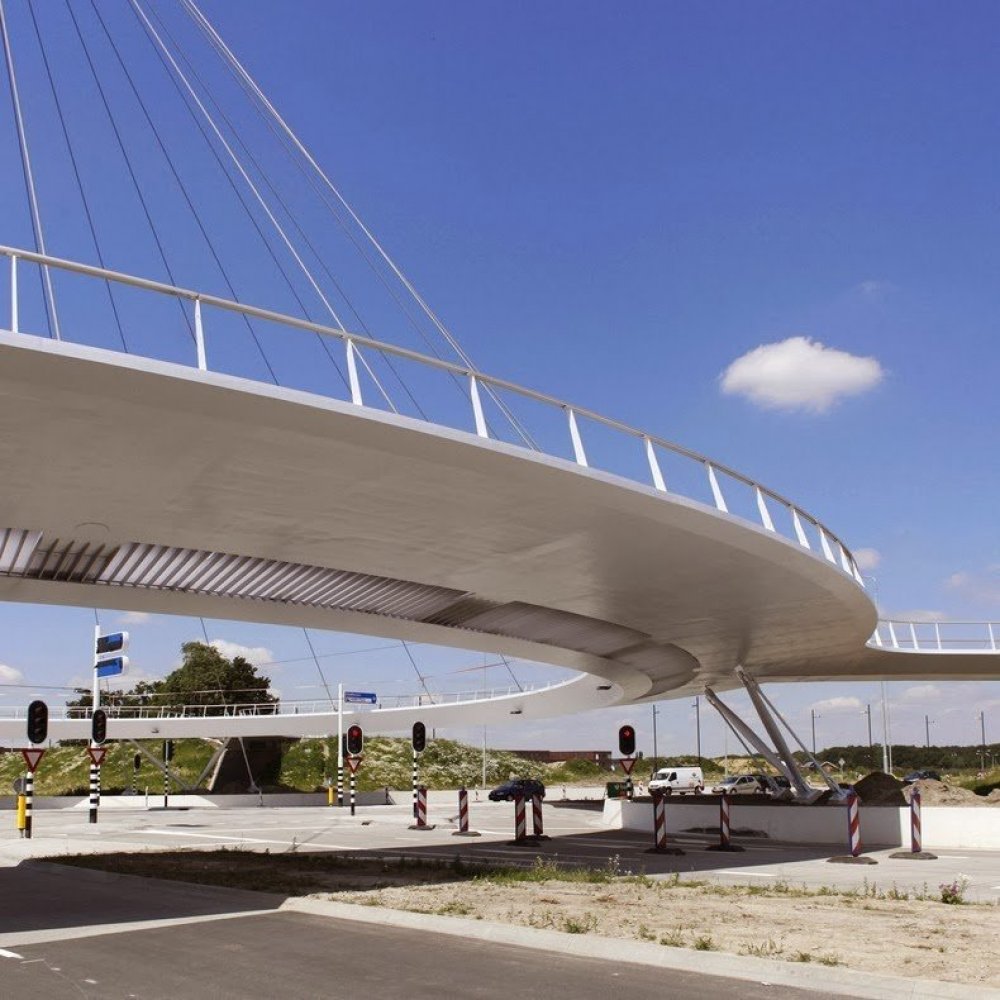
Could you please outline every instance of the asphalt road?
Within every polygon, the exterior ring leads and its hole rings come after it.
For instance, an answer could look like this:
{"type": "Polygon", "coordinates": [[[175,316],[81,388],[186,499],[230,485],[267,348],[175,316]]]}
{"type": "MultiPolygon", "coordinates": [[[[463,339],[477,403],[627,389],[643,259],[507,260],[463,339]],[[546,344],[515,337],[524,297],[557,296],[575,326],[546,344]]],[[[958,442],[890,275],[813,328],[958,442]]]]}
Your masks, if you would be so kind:
{"type": "Polygon", "coordinates": [[[547,1000],[576,1000],[620,994],[634,999],[683,1000],[690,998],[739,997],[745,1000],[780,997],[784,1000],[821,1000],[826,994],[684,972],[561,955],[389,927],[374,927],[294,913],[276,913],[88,938],[53,941],[9,950],[16,957],[0,957],[0,993],[23,1000],[116,1000],[135,997],[144,1000],[273,1000],[277,998],[347,997],[386,1000],[439,1000],[443,997],[507,1000],[512,997],[544,995],[547,1000]]]}

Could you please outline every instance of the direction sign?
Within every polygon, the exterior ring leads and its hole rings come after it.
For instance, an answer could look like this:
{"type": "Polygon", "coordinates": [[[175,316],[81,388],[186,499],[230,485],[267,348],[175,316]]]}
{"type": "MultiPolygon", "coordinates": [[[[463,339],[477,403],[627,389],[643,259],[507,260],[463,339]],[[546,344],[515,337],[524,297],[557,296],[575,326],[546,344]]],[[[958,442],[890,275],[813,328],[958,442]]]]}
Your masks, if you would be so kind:
{"type": "Polygon", "coordinates": [[[351,774],[355,774],[363,759],[363,757],[359,756],[346,758],[351,774]]]}
{"type": "Polygon", "coordinates": [[[34,772],[45,753],[44,749],[32,748],[34,749],[22,748],[21,752],[27,766],[28,772],[34,772]]]}
{"type": "Polygon", "coordinates": [[[95,665],[95,669],[98,677],[106,677],[121,674],[124,672],[128,664],[128,657],[122,656],[99,661],[95,665]]]}
{"type": "Polygon", "coordinates": [[[343,698],[346,703],[377,704],[377,697],[376,693],[370,692],[366,692],[344,691],[343,698]]]}
{"type": "Polygon", "coordinates": [[[107,753],[107,748],[101,747],[88,747],[87,752],[94,766],[100,767],[107,753]]]}
{"type": "Polygon", "coordinates": [[[623,771],[627,776],[631,774],[637,759],[629,757],[620,759],[618,762],[621,766],[623,771]]]}

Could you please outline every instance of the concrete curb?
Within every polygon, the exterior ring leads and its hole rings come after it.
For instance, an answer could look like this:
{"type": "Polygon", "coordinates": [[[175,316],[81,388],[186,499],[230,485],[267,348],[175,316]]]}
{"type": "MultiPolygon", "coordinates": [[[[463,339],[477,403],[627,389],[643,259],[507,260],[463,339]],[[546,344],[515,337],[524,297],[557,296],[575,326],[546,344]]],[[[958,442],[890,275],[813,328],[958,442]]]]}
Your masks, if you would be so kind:
{"type": "Polygon", "coordinates": [[[313,897],[297,897],[286,900],[278,909],[282,910],[376,925],[384,925],[583,957],[680,970],[766,984],[808,989],[872,1000],[966,1000],[973,993],[981,1000],[1000,1000],[1000,991],[966,984],[903,978],[837,968],[677,948],[645,942],[566,934],[562,932],[332,901],[313,897]],[[627,958],[622,954],[627,945],[627,958]]]}

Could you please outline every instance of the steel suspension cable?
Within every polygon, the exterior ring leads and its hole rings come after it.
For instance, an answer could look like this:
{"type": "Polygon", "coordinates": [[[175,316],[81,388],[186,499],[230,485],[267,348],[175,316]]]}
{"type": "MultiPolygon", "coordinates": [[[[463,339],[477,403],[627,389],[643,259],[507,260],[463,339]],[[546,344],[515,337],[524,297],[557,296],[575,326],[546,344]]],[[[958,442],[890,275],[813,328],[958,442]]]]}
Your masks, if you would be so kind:
{"type": "MultiPolygon", "coordinates": [[[[138,180],[132,161],[128,153],[116,120],[111,110],[110,104],[92,58],[70,0],[65,0],[65,5],[73,25],[102,104],[106,116],[114,134],[134,190],[139,201],[159,256],[171,284],[176,285],[176,280],[152,217],[150,209],[138,180]]],[[[190,337],[193,341],[195,337],[192,323],[182,301],[178,298],[177,303],[190,337]]]]}
{"type": "MultiPolygon", "coordinates": [[[[225,284],[234,300],[238,301],[237,293],[203,221],[155,124],[114,39],[97,7],[95,1],[91,0],[91,7],[114,53],[119,66],[167,164],[169,169],[222,276],[225,284]]],[[[248,317],[244,316],[244,322],[273,381],[277,384],[278,378],[248,317]]]]}
{"type": "Polygon", "coordinates": [[[324,674],[307,629],[303,627],[302,631],[314,662],[323,687],[332,706],[336,703],[324,674]]]}
{"type": "Polygon", "coordinates": [[[345,330],[342,322],[276,217],[261,195],[257,187],[194,89],[188,79],[146,14],[139,0],[128,0],[132,7],[170,64],[241,175],[316,293],[340,329],[345,330]]]}
{"type": "Polygon", "coordinates": [[[419,669],[407,642],[404,640],[400,640],[402,646],[425,692],[430,699],[432,704],[434,703],[434,697],[431,693],[426,683],[426,679],[419,669]]]}
{"type": "MultiPolygon", "coordinates": [[[[44,236],[21,105],[9,36],[4,2],[0,0],[0,31],[2,35],[9,89],[18,136],[22,170],[29,200],[32,225],[37,252],[46,255],[44,236]]],[[[43,264],[41,271],[43,286],[43,299],[50,332],[56,341],[61,339],[50,269],[43,264]]]]}
{"type": "MultiPolygon", "coordinates": [[[[258,100],[267,110],[300,153],[322,180],[387,265],[442,336],[468,368],[475,373],[478,369],[458,342],[378,241],[264,93],[193,0],[180,0],[190,17],[214,43],[237,74],[244,80],[258,100]]],[[[484,388],[528,446],[538,450],[537,444],[492,387],[487,384],[484,388]]]]}
{"type": "MultiPolygon", "coordinates": [[[[55,82],[47,52],[33,6],[30,2],[27,6],[35,32],[44,67],[71,163],[77,187],[79,193],[99,264],[103,268],[107,268],[97,233],[96,226],[83,183],[78,163],[55,82]]],[[[124,351],[129,353],[122,322],[111,282],[105,281],[109,302],[124,351]]]]}

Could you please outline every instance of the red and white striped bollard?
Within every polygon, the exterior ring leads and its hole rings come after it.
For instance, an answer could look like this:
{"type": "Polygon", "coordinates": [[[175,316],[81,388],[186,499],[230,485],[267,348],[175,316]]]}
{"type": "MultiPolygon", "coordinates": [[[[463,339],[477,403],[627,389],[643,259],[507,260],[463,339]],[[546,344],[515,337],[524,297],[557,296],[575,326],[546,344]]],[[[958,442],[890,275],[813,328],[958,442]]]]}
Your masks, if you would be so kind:
{"type": "Polygon", "coordinates": [[[681,849],[668,846],[666,828],[666,813],[665,806],[666,796],[659,792],[652,792],[654,820],[653,824],[654,840],[654,846],[646,852],[653,853],[679,855],[685,854],[681,849]]]}
{"type": "Polygon", "coordinates": [[[408,828],[421,831],[434,829],[434,825],[427,825],[427,787],[422,785],[417,788],[416,810],[415,823],[408,828]]]}
{"type": "Polygon", "coordinates": [[[849,850],[851,857],[859,857],[862,852],[861,835],[860,830],[859,797],[855,792],[849,792],[847,799],[847,807],[849,850]]]}
{"type": "Polygon", "coordinates": [[[480,836],[479,831],[473,831],[469,829],[469,815],[468,792],[464,787],[459,789],[459,811],[458,815],[459,829],[453,832],[453,836],[464,836],[469,837],[480,836]]]}
{"type": "Polygon", "coordinates": [[[745,851],[743,847],[731,843],[731,823],[730,819],[731,805],[731,797],[724,794],[720,797],[719,843],[708,847],[707,850],[726,852],[740,852],[745,851]]]}
{"type": "Polygon", "coordinates": [[[536,839],[550,839],[544,834],[543,823],[543,799],[539,794],[532,796],[532,821],[533,837],[536,839]]]}
{"type": "Polygon", "coordinates": [[[526,820],[525,801],[523,797],[519,795],[514,797],[514,807],[515,837],[513,841],[509,843],[515,846],[520,846],[526,844],[526,820]]]}

